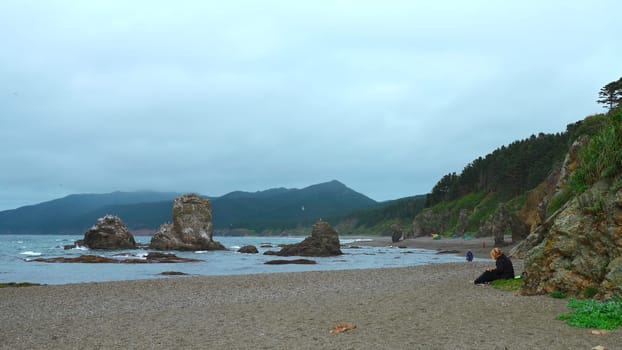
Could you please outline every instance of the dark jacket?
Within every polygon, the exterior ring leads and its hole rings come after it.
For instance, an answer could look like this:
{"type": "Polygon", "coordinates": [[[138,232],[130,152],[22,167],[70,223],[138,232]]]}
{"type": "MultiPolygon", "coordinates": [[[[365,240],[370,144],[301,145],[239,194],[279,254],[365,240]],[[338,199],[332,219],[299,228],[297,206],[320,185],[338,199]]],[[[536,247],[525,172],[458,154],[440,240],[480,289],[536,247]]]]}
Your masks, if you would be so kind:
{"type": "Polygon", "coordinates": [[[514,271],[513,266],[511,261],[508,257],[502,254],[496,259],[496,269],[493,271],[499,279],[507,279],[514,278],[514,271]]]}

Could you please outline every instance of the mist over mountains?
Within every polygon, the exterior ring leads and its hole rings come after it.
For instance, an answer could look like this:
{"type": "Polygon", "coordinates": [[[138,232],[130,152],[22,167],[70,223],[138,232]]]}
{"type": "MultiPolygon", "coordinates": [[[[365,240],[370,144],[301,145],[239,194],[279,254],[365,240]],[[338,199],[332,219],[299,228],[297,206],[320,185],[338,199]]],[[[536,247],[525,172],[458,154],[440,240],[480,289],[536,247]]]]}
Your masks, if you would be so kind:
{"type": "MultiPolygon", "coordinates": [[[[335,180],[314,185],[301,189],[276,188],[255,192],[236,191],[219,197],[208,197],[212,204],[214,229],[218,232],[231,233],[239,229],[245,229],[257,231],[275,229],[285,230],[308,225],[321,218],[329,218],[347,214],[351,212],[376,206],[378,202],[349,188],[341,182],[335,180]]],[[[165,222],[171,222],[172,201],[183,193],[166,192],[140,191],[138,192],[115,192],[103,194],[74,194],[50,201],[0,212],[0,234],[81,234],[96,222],[98,218],[108,214],[119,216],[131,231],[149,233],[165,222]]]]}

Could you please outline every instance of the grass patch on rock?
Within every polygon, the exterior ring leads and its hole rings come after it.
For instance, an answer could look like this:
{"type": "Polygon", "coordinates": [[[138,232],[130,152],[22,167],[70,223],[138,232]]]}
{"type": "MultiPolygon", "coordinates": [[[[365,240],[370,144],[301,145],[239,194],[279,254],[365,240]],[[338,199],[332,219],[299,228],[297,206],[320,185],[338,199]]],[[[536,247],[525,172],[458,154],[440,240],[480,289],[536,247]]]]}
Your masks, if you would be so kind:
{"type": "Polygon", "coordinates": [[[495,280],[491,282],[491,286],[496,289],[504,291],[518,291],[521,287],[523,284],[523,282],[521,278],[516,278],[518,279],[501,279],[495,280]]]}

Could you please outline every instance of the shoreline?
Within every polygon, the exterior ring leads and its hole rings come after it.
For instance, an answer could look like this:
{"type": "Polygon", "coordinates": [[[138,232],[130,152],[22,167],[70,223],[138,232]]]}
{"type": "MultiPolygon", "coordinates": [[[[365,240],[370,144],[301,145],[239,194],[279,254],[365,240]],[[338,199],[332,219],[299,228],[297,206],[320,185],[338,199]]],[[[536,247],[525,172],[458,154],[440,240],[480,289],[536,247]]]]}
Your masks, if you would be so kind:
{"type": "MultiPolygon", "coordinates": [[[[402,247],[411,254],[413,249],[425,249],[428,253],[428,263],[442,263],[447,260],[460,262],[465,260],[465,253],[470,250],[474,253],[475,261],[485,261],[492,262],[489,256],[489,248],[493,243],[492,238],[477,239],[447,238],[436,240],[429,237],[414,238],[393,242],[389,236],[353,236],[340,236],[343,253],[345,257],[352,253],[354,257],[371,254],[361,254],[356,248],[372,247],[377,248],[390,248],[378,253],[380,257],[385,256],[385,262],[377,266],[363,265],[358,266],[354,260],[341,267],[318,268],[318,270],[332,270],[365,269],[400,266],[412,266],[422,262],[408,263],[399,263],[395,264],[391,262],[396,260],[387,260],[385,253],[390,252],[397,257],[406,255],[401,255],[402,247]],[[482,242],[486,244],[486,248],[482,248],[482,242]],[[435,253],[440,256],[435,257],[435,253]]],[[[156,276],[165,269],[175,269],[190,276],[217,275],[227,275],[223,273],[214,273],[208,263],[198,269],[193,265],[182,264],[175,267],[167,265],[149,264],[142,269],[149,272],[137,276],[125,276],[117,270],[124,268],[120,266],[107,267],[110,265],[104,264],[101,268],[93,264],[87,269],[78,270],[85,276],[72,279],[70,276],[65,282],[47,279],[27,278],[8,278],[5,283],[18,283],[22,282],[37,283],[45,285],[72,284],[86,282],[95,282],[152,279],[168,277],[156,276]],[[100,271],[106,275],[120,274],[118,279],[109,278],[105,279],[89,278],[84,271],[91,271],[91,274],[100,271]]],[[[267,272],[252,269],[242,273],[239,268],[230,275],[242,274],[246,275],[259,274],[267,272]]],[[[296,268],[289,269],[293,272],[301,270],[308,271],[317,270],[312,268],[296,268]]],[[[243,263],[251,261],[240,255],[242,265],[248,267],[243,263]]],[[[275,269],[267,273],[281,273],[280,269],[275,269]]],[[[233,259],[229,264],[235,264],[237,260],[233,259]]],[[[129,270],[137,268],[132,266],[129,270]]]]}
{"type": "Polygon", "coordinates": [[[536,349],[590,349],[599,344],[614,350],[622,334],[619,329],[603,335],[593,335],[589,329],[573,328],[554,318],[568,311],[566,301],[545,296],[524,297],[485,286],[472,285],[471,280],[490,264],[483,262],[464,262],[381,269],[272,273],[253,275],[184,277],[180,278],[8,288],[0,289],[0,348],[5,349],[168,349],[172,348],[277,349],[536,349]],[[340,334],[332,334],[328,331],[340,322],[352,322],[357,328],[340,334]]]}
{"type": "MultiPolygon", "coordinates": [[[[409,238],[396,242],[392,242],[391,237],[385,236],[371,236],[367,237],[359,237],[363,239],[371,239],[371,241],[360,241],[352,245],[369,246],[379,246],[411,248],[423,249],[452,254],[464,257],[469,250],[473,252],[475,258],[486,259],[491,260],[490,251],[494,246],[494,237],[470,238],[471,239],[456,238],[448,238],[444,237],[436,240],[431,237],[425,237],[409,238]]],[[[507,255],[513,246],[511,242],[511,237],[506,237],[506,245],[499,248],[507,255]]],[[[347,239],[342,236],[341,238],[347,239]]]]}

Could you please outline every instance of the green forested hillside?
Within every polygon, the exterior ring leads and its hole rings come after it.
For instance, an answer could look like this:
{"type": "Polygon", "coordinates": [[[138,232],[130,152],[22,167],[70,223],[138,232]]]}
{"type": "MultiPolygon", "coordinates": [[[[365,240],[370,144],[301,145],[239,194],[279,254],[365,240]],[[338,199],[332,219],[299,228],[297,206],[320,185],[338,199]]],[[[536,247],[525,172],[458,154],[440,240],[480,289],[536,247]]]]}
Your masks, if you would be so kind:
{"type": "MultiPolygon", "coordinates": [[[[295,229],[300,229],[301,233],[318,219],[344,215],[353,211],[378,205],[375,201],[349,188],[338,181],[332,181],[299,189],[273,189],[257,192],[234,192],[221,197],[211,198],[214,228],[218,231],[228,233],[236,231],[250,233],[288,233],[295,229]]],[[[119,216],[131,230],[155,230],[160,224],[171,221],[173,199],[180,194],[172,193],[142,192],[116,192],[109,194],[80,194],[17,209],[0,212],[0,233],[34,234],[63,233],[81,234],[99,218],[109,214],[119,216]]]]}
{"type": "MultiPolygon", "coordinates": [[[[516,211],[523,205],[526,192],[533,189],[546,179],[553,170],[559,168],[571,144],[582,136],[599,139],[605,136],[598,136],[611,125],[616,108],[607,113],[589,116],[582,120],[567,126],[564,133],[532,135],[530,138],[514,142],[507,146],[500,147],[483,158],[479,158],[468,164],[460,174],[452,173],[445,175],[433,188],[427,198],[425,214],[417,218],[418,223],[425,228],[434,229],[451,234],[456,227],[460,210],[466,209],[468,213],[467,230],[476,231],[497,210],[499,203],[505,203],[510,210],[516,211]]],[[[593,149],[592,154],[596,155],[603,153],[593,149]]],[[[611,131],[606,136],[613,140],[611,131]]]]}
{"type": "Polygon", "coordinates": [[[417,218],[418,222],[427,230],[450,233],[456,229],[460,210],[468,210],[467,231],[476,231],[497,210],[499,203],[505,203],[511,210],[516,211],[523,205],[526,192],[534,188],[543,181],[554,169],[559,167],[568,151],[570,144],[581,135],[592,136],[606,125],[608,118],[604,113],[587,117],[581,121],[568,125],[564,133],[533,135],[529,138],[515,142],[497,149],[483,158],[479,158],[468,164],[460,174],[452,173],[445,175],[433,188],[426,201],[426,215],[417,218]]]}
{"type": "Polygon", "coordinates": [[[562,160],[568,148],[568,133],[533,135],[527,139],[516,141],[507,146],[500,147],[483,158],[478,158],[466,166],[460,174],[452,173],[445,175],[433,188],[428,197],[427,206],[433,206],[444,201],[451,201],[471,193],[497,193],[505,198],[511,198],[534,187],[545,178],[550,171],[553,164],[562,160]]]}
{"type": "Polygon", "coordinates": [[[567,130],[562,133],[533,135],[526,139],[514,142],[506,146],[502,146],[483,158],[479,157],[467,165],[460,174],[452,173],[446,175],[433,187],[425,207],[430,207],[444,201],[451,201],[471,193],[496,193],[503,201],[522,194],[535,187],[546,178],[556,164],[560,163],[567,152],[571,142],[581,135],[590,135],[596,132],[603,126],[606,119],[605,115],[594,115],[584,120],[567,126],[567,130]]]}
{"type": "Polygon", "coordinates": [[[392,226],[395,225],[404,231],[408,231],[412,225],[413,218],[424,208],[426,200],[426,195],[419,195],[381,203],[373,207],[367,209],[356,211],[345,216],[329,219],[336,224],[336,228],[340,234],[365,235],[391,235],[392,231],[392,226]]]}

